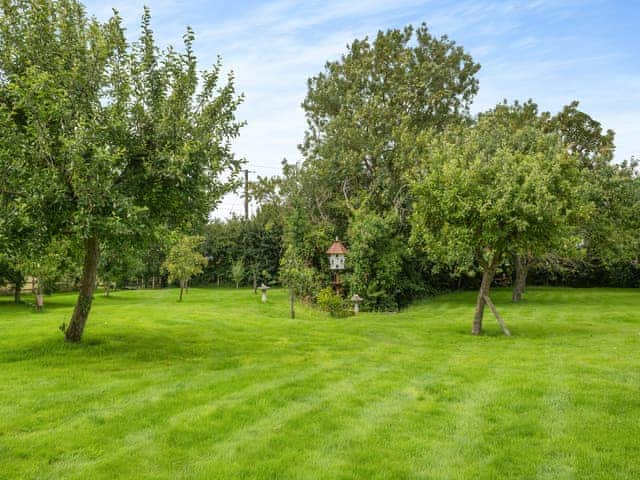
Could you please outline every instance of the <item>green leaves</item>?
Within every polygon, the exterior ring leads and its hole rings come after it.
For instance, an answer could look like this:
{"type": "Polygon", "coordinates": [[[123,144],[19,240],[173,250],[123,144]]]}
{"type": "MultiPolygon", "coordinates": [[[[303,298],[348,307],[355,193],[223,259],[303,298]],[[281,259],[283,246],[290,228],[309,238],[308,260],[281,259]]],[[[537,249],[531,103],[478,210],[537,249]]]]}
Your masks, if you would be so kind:
{"type": "Polygon", "coordinates": [[[406,172],[414,169],[414,158],[410,154],[418,134],[441,132],[447,125],[464,123],[468,115],[468,108],[478,88],[476,74],[480,67],[463,48],[446,38],[432,36],[425,25],[377,32],[376,38],[355,40],[339,60],[327,63],[323,71],[308,81],[308,94],[303,102],[308,126],[301,149],[305,159],[295,178],[299,188],[292,194],[289,224],[296,233],[296,248],[310,264],[319,267],[325,264],[324,251],[336,234],[354,244],[353,271],[349,279],[360,294],[369,289],[373,308],[396,309],[409,285],[419,283],[423,273],[420,262],[407,251],[408,219],[411,203],[406,172]],[[407,283],[405,275],[419,280],[407,283]]]}
{"type": "Polygon", "coordinates": [[[199,76],[193,51],[194,33],[188,29],[183,53],[170,48],[163,52],[155,45],[149,11],[144,12],[140,41],[128,46],[118,14],[103,24],[88,20],[81,5],[71,0],[55,2],[3,2],[0,20],[0,42],[5,48],[0,54],[0,96],[3,100],[0,172],[10,172],[26,202],[43,209],[52,202],[60,207],[48,213],[56,228],[77,231],[83,238],[96,231],[103,238],[128,232],[149,231],[152,225],[168,223],[174,227],[205,222],[211,209],[232,183],[222,179],[222,172],[227,172],[233,181],[240,163],[234,159],[229,146],[241,126],[235,119],[235,111],[241,99],[235,93],[232,76],[220,82],[221,62],[199,76]]]}
{"type": "Polygon", "coordinates": [[[531,112],[531,105],[516,105],[510,108],[504,105],[482,115],[474,126],[453,128],[437,139],[422,138],[423,154],[417,178],[411,182],[415,201],[412,219],[414,242],[422,247],[436,261],[446,263],[465,270],[474,262],[490,263],[490,259],[510,251],[534,251],[550,247],[566,230],[569,213],[576,205],[578,165],[575,158],[567,154],[558,136],[544,132],[535,111],[531,112]]]}
{"type": "Polygon", "coordinates": [[[166,259],[163,265],[163,269],[167,271],[169,275],[169,282],[173,282],[177,280],[184,282],[188,281],[191,277],[200,273],[207,264],[207,259],[198,251],[204,239],[200,236],[189,236],[185,235],[178,238],[174,245],[170,248],[166,259]]]}

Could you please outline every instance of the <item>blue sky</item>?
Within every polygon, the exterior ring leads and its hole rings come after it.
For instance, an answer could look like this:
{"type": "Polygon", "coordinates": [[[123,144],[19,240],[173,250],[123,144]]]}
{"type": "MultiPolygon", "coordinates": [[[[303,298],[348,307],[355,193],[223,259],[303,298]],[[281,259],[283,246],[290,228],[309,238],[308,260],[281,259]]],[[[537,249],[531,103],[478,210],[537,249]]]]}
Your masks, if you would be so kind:
{"type": "MultiPolygon", "coordinates": [[[[503,98],[525,100],[531,98],[544,110],[555,112],[574,99],[580,100],[582,109],[616,132],[617,160],[640,155],[640,0],[615,1],[595,0],[471,0],[449,1],[399,0],[342,1],[336,0],[296,2],[287,0],[219,2],[215,1],[108,0],[86,2],[88,12],[104,20],[113,6],[121,12],[132,38],[137,34],[140,16],[145,3],[151,8],[158,43],[180,45],[184,28],[189,24],[196,32],[196,51],[202,67],[209,67],[220,54],[226,67],[234,70],[238,87],[247,97],[238,114],[248,122],[235,146],[236,153],[247,159],[251,170],[263,176],[278,174],[280,159],[299,160],[297,145],[302,140],[306,122],[300,104],[306,94],[306,79],[321,71],[326,60],[337,59],[353,39],[374,35],[378,30],[426,22],[435,35],[446,35],[465,47],[482,66],[479,74],[480,90],[472,108],[474,112],[489,108],[503,98]]],[[[242,201],[236,196],[228,196],[223,202],[215,216],[226,217],[231,211],[242,212],[242,201]]]]}

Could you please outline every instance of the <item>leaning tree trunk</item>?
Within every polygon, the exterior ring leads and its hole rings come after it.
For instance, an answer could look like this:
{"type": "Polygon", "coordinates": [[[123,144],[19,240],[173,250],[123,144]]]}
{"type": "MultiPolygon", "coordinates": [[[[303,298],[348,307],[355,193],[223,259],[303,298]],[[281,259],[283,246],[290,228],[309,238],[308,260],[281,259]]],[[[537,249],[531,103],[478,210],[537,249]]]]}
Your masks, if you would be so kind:
{"type": "Polygon", "coordinates": [[[500,259],[499,255],[496,254],[490,264],[485,264],[483,268],[483,273],[481,285],[478,294],[472,329],[472,335],[480,335],[482,332],[482,325],[484,310],[486,304],[486,300],[489,296],[490,287],[494,277],[500,259]]]}
{"type": "Polygon", "coordinates": [[[486,302],[485,299],[488,295],[490,287],[495,271],[491,271],[490,269],[486,269],[483,274],[481,285],[477,298],[477,299],[472,329],[472,335],[480,335],[482,332],[482,325],[484,310],[486,302]]]}
{"type": "Polygon", "coordinates": [[[71,319],[69,324],[65,331],[65,340],[72,342],[80,342],[91,307],[96,283],[97,268],[99,261],[99,244],[96,234],[86,240],[86,247],[82,278],[80,288],[78,299],[71,319]]]}
{"type": "Polygon", "coordinates": [[[483,316],[485,305],[489,306],[501,328],[505,335],[512,336],[504,321],[499,314],[495,306],[492,302],[489,296],[490,287],[496,271],[501,259],[501,255],[496,254],[490,264],[484,264],[483,275],[480,290],[478,294],[472,330],[472,335],[480,335],[482,331],[483,316]]]}
{"type": "Polygon", "coordinates": [[[526,283],[529,266],[527,259],[517,254],[514,256],[515,274],[515,278],[513,286],[512,297],[512,302],[517,302],[521,301],[524,291],[526,287],[526,283]]]}

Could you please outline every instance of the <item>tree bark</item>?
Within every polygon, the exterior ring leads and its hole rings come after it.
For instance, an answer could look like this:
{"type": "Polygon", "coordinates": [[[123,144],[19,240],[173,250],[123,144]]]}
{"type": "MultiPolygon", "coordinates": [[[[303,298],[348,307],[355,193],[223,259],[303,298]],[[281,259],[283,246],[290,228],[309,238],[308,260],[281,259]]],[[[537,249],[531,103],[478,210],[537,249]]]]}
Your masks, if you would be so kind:
{"type": "Polygon", "coordinates": [[[77,302],[69,324],[65,332],[65,339],[70,342],[80,342],[91,307],[96,283],[97,270],[99,261],[99,242],[97,236],[94,235],[86,240],[86,247],[82,278],[77,302]]]}
{"type": "Polygon", "coordinates": [[[289,294],[290,292],[290,314],[292,319],[295,319],[295,294],[293,289],[291,288],[289,294]]]}
{"type": "Polygon", "coordinates": [[[14,280],[14,303],[18,304],[21,303],[21,291],[24,284],[24,278],[21,273],[17,273],[13,280],[14,280]]]}
{"type": "Polygon", "coordinates": [[[525,258],[524,258],[518,254],[514,255],[515,277],[512,294],[512,302],[517,302],[521,301],[524,291],[526,287],[526,281],[529,267],[529,263],[526,258],[525,258]]]}
{"type": "Polygon", "coordinates": [[[498,258],[495,258],[492,262],[483,269],[483,273],[481,285],[477,298],[477,299],[472,329],[472,335],[480,335],[482,332],[482,325],[484,310],[492,281],[498,264],[498,258]]]}
{"type": "Polygon", "coordinates": [[[183,298],[183,294],[184,288],[185,283],[184,280],[180,280],[180,289],[179,302],[181,302],[183,298]]]}
{"type": "Polygon", "coordinates": [[[36,309],[39,313],[43,310],[44,304],[44,300],[42,291],[39,287],[35,294],[36,300],[36,309]]]}
{"type": "Polygon", "coordinates": [[[504,334],[508,336],[511,336],[511,334],[502,318],[499,314],[495,306],[488,296],[484,297],[486,303],[489,307],[494,315],[500,326],[504,334]]]}
{"type": "Polygon", "coordinates": [[[42,289],[40,284],[40,280],[38,279],[33,281],[33,288],[32,288],[36,301],[36,306],[35,304],[36,311],[40,312],[43,310],[44,302],[42,289]]]}
{"type": "Polygon", "coordinates": [[[253,273],[253,284],[254,294],[258,293],[257,292],[257,275],[255,267],[254,266],[253,273]]]}

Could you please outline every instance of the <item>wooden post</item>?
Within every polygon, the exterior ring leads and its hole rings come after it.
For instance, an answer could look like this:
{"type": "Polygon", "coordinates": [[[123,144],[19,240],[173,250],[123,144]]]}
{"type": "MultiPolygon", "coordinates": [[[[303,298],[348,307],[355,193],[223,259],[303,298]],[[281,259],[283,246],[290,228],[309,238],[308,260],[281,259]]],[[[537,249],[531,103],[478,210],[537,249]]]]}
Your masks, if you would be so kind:
{"type": "Polygon", "coordinates": [[[487,295],[484,295],[484,298],[485,302],[489,307],[496,318],[501,328],[505,335],[510,336],[511,336],[511,334],[507,327],[505,323],[499,314],[495,306],[487,295]]]}

